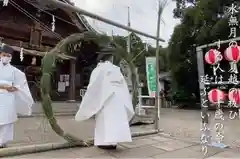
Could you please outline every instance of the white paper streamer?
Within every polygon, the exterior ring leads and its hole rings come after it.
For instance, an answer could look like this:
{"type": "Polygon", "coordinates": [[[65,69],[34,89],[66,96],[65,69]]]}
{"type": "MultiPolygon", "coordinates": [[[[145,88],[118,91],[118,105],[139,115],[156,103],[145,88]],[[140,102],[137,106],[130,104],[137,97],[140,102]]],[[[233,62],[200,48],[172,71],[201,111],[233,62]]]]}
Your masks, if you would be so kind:
{"type": "Polygon", "coordinates": [[[55,17],[56,16],[52,15],[52,24],[51,22],[52,28],[52,32],[56,31],[55,30],[55,17]]]}
{"type": "Polygon", "coordinates": [[[20,60],[23,61],[24,57],[23,52],[23,48],[21,48],[20,53],[20,60]]]}
{"type": "Polygon", "coordinates": [[[3,6],[7,6],[9,1],[10,0],[3,0],[3,6]]]}

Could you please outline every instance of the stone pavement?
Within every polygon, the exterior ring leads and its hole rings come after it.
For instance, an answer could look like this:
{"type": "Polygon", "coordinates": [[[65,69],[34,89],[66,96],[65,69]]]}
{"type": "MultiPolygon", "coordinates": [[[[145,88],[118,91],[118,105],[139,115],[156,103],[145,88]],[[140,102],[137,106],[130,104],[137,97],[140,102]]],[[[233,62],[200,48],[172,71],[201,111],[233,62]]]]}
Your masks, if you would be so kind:
{"type": "MultiPolygon", "coordinates": [[[[183,139],[187,139],[193,141],[199,141],[200,135],[200,121],[201,119],[200,114],[200,110],[167,109],[162,108],[160,116],[160,128],[166,133],[171,135],[171,136],[183,139]]],[[[30,118],[22,118],[17,122],[15,124],[15,137],[13,141],[10,146],[26,145],[39,143],[56,142],[63,140],[55,134],[51,129],[46,121],[43,117],[32,117],[30,118]]],[[[74,116],[59,116],[57,117],[59,125],[65,130],[70,132],[76,136],[82,138],[87,138],[93,136],[93,128],[94,124],[93,120],[82,122],[78,122],[74,121],[74,116]]],[[[227,112],[225,112],[224,129],[225,139],[225,143],[232,147],[238,151],[240,150],[240,140],[239,136],[240,132],[240,127],[238,126],[240,122],[238,118],[234,120],[229,120],[227,116],[227,112]]],[[[66,105],[63,104],[55,107],[56,112],[65,112],[65,109],[72,113],[76,108],[76,107],[65,103],[66,105]]],[[[148,126],[132,127],[132,131],[137,131],[148,130],[154,127],[151,125],[146,125],[148,126]]],[[[211,112],[211,128],[213,131],[215,121],[213,120],[214,116],[213,112],[211,112]]]]}
{"type": "MultiPolygon", "coordinates": [[[[55,114],[75,114],[77,112],[79,105],[79,103],[75,103],[63,102],[53,102],[52,105],[53,110],[55,114]]],[[[42,114],[43,114],[43,111],[42,106],[40,102],[37,102],[33,105],[32,110],[33,115],[42,114]]]]}
{"type": "MultiPolygon", "coordinates": [[[[200,135],[201,137],[200,129],[201,121],[200,110],[195,110],[173,109],[163,109],[165,108],[161,109],[160,122],[160,126],[164,131],[165,133],[170,134],[175,137],[195,141],[199,141],[200,135]]],[[[230,111],[225,109],[224,114],[224,121],[222,122],[224,125],[224,140],[225,144],[229,145],[237,151],[239,152],[240,150],[240,137],[239,139],[240,129],[239,125],[240,123],[240,114],[233,119],[229,119],[230,111]]],[[[217,135],[213,132],[215,132],[215,124],[219,121],[217,121],[213,118],[215,118],[214,111],[209,111],[210,116],[209,118],[210,124],[210,128],[212,132],[212,136],[214,140],[215,137],[217,135]]]]}
{"type": "MultiPolygon", "coordinates": [[[[89,148],[75,148],[41,153],[41,156],[45,156],[51,158],[61,158],[59,157],[68,158],[76,158],[84,156],[89,157],[100,157],[102,158],[107,157],[111,158],[118,157],[141,157],[172,158],[176,157],[181,158],[189,157],[196,158],[202,158],[203,156],[202,152],[200,152],[200,146],[192,142],[187,142],[186,139],[193,141],[199,141],[200,131],[199,129],[200,125],[200,111],[198,110],[165,109],[161,109],[160,123],[160,127],[163,128],[164,132],[171,135],[171,137],[178,137],[185,141],[181,141],[172,139],[157,135],[158,136],[150,136],[142,138],[136,138],[132,144],[122,144],[116,152],[108,152],[99,150],[93,147],[89,148]]],[[[55,134],[50,127],[47,121],[44,117],[33,117],[29,118],[20,118],[15,124],[15,134],[14,141],[9,144],[10,147],[14,146],[31,145],[54,142],[60,142],[64,140],[55,134]]],[[[226,116],[225,124],[226,142],[231,145],[235,145],[236,149],[229,151],[210,148],[207,157],[213,158],[226,157],[232,158],[235,157],[240,157],[236,154],[239,150],[240,142],[239,137],[240,127],[238,127],[239,123],[239,120],[228,120],[226,116]]],[[[80,138],[85,139],[93,137],[94,129],[94,121],[90,120],[83,122],[78,122],[74,121],[74,116],[58,116],[57,118],[59,124],[63,129],[80,138]]],[[[146,131],[153,128],[153,125],[146,125],[144,126],[136,126],[131,128],[132,132],[146,131]]],[[[70,114],[75,111],[73,107],[70,109],[67,104],[61,107],[62,110],[68,110],[70,114]]],[[[33,153],[30,155],[20,156],[22,157],[35,157],[33,153]]],[[[211,123],[214,123],[213,119],[211,123]]]]}
{"type": "MultiPolygon", "coordinates": [[[[65,141],[54,132],[53,131],[48,123],[47,119],[44,117],[31,117],[29,118],[20,118],[14,125],[14,139],[15,140],[10,143],[9,142],[9,147],[17,146],[30,145],[41,144],[53,142],[60,142],[65,141]]],[[[77,137],[85,140],[91,138],[93,138],[94,130],[94,120],[92,119],[82,122],[77,122],[74,120],[74,116],[56,116],[57,120],[59,124],[62,128],[65,131],[77,137]]],[[[138,132],[145,131],[153,129],[153,125],[149,125],[145,126],[137,126],[131,127],[132,132],[138,132]]]]}
{"type": "Polygon", "coordinates": [[[201,152],[201,146],[196,143],[177,140],[172,138],[162,136],[161,134],[156,134],[158,135],[154,135],[134,138],[133,143],[123,143],[118,146],[117,150],[111,151],[107,151],[99,149],[95,147],[85,148],[76,148],[64,149],[52,151],[45,152],[11,157],[7,158],[210,158],[235,158],[240,157],[240,153],[233,152],[229,149],[224,149],[208,148],[208,153],[204,156],[203,152],[201,152]]]}
{"type": "MultiPolygon", "coordinates": [[[[201,124],[200,110],[189,110],[170,108],[161,108],[160,113],[160,128],[164,130],[164,132],[170,134],[175,137],[187,139],[197,141],[199,141],[199,137],[201,136],[200,131],[200,122],[201,124]]],[[[225,143],[238,151],[240,150],[240,140],[239,136],[240,132],[240,127],[238,126],[240,122],[240,113],[233,120],[229,119],[230,111],[225,109],[225,120],[223,121],[224,127],[224,137],[225,143]]],[[[41,131],[41,138],[47,138],[46,133],[43,132],[43,129],[36,125],[41,125],[42,119],[32,119],[32,121],[36,122],[35,126],[29,120],[21,122],[17,124],[17,130],[16,132],[20,131],[20,134],[24,133],[21,129],[26,129],[28,136],[35,136],[30,134],[31,131],[33,133],[37,131],[32,129],[38,129],[38,135],[41,131]],[[28,123],[32,126],[27,126],[23,123],[28,123]]],[[[75,114],[78,108],[78,103],[72,103],[62,102],[56,103],[56,101],[53,105],[54,112],[58,114],[63,114],[61,113],[70,114],[75,114]]],[[[59,121],[60,125],[66,128],[71,128],[75,124],[68,119],[64,120],[59,117],[59,121]],[[68,127],[70,123],[71,127],[68,127]]],[[[210,111],[210,128],[214,131],[216,120],[214,120],[214,111],[210,111]]],[[[41,109],[40,103],[36,103],[33,109],[34,114],[38,114],[42,112],[42,107],[41,109]]],[[[81,123],[81,125],[88,127],[86,121],[85,123],[81,123]]],[[[78,130],[80,133],[80,137],[84,132],[78,130]]],[[[213,132],[212,134],[213,138],[216,136],[213,132]]],[[[79,124],[77,124],[79,129],[79,124]]],[[[74,117],[69,117],[72,118],[74,117]]],[[[22,141],[22,136],[21,139],[22,141]]]]}

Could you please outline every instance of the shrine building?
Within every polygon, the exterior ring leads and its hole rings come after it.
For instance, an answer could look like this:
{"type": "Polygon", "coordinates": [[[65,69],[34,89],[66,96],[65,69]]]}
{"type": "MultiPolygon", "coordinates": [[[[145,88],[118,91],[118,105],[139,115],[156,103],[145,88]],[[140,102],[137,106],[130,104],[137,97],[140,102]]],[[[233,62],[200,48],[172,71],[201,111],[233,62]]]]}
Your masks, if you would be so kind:
{"type": "MultiPolygon", "coordinates": [[[[40,0],[9,0],[8,5],[3,5],[3,2],[0,2],[1,7],[0,12],[0,42],[5,43],[13,47],[14,51],[12,62],[11,64],[25,72],[32,95],[35,100],[40,100],[40,91],[39,86],[41,75],[41,69],[40,69],[42,57],[61,40],[74,33],[81,33],[85,31],[95,31],[88,23],[84,17],[77,13],[64,10],[55,7],[44,3],[40,0]]],[[[80,93],[80,89],[83,89],[88,83],[90,73],[96,65],[96,61],[98,48],[97,44],[91,43],[83,43],[84,47],[76,53],[77,57],[73,56],[61,55],[60,57],[61,61],[57,63],[56,69],[53,75],[52,88],[53,90],[51,96],[54,101],[70,101],[81,100],[80,93]]],[[[69,0],[60,0],[66,3],[73,5],[69,0]]]]}

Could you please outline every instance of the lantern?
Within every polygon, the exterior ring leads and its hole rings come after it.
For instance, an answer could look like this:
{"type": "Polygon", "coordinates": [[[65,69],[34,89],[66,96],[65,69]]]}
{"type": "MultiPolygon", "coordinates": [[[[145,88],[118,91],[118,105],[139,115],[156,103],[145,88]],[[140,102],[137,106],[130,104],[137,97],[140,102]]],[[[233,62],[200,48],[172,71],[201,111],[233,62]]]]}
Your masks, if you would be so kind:
{"type": "Polygon", "coordinates": [[[237,42],[234,42],[234,41],[230,43],[228,48],[226,49],[224,54],[225,54],[226,61],[227,59],[230,63],[230,68],[229,72],[233,72],[237,74],[238,73],[237,64],[239,62],[240,58],[240,48],[237,44],[237,42]]]}
{"type": "Polygon", "coordinates": [[[214,49],[210,49],[205,55],[205,60],[208,64],[213,65],[213,74],[216,75],[216,70],[215,65],[216,65],[221,61],[223,57],[222,58],[221,52],[217,51],[219,50],[214,49]]]}
{"type": "Polygon", "coordinates": [[[238,88],[233,88],[229,90],[228,97],[231,102],[237,105],[240,105],[240,89],[238,88]]]}
{"type": "Polygon", "coordinates": [[[223,103],[225,100],[225,96],[224,92],[218,89],[212,89],[212,90],[208,92],[208,99],[212,104],[216,104],[223,103]]]}

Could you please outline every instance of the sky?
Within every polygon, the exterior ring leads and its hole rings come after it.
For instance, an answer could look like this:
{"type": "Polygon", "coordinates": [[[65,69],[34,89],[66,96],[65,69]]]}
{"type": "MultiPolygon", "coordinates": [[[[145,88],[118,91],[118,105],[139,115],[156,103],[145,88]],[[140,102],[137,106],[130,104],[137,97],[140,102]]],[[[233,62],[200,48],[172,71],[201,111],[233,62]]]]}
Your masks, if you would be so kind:
{"type": "MultiPolygon", "coordinates": [[[[80,8],[99,15],[127,26],[128,16],[128,6],[130,9],[130,17],[131,27],[138,30],[145,32],[154,36],[156,36],[157,24],[158,0],[72,0],[75,4],[77,6],[80,8]]],[[[179,20],[173,18],[173,14],[172,12],[175,7],[175,2],[168,0],[166,7],[164,9],[162,16],[160,28],[160,37],[167,41],[165,42],[159,43],[163,46],[167,46],[167,45],[175,26],[179,23],[179,20]]],[[[91,26],[98,31],[106,33],[109,35],[121,35],[125,36],[128,32],[121,29],[93,19],[87,18],[88,21],[91,26]]],[[[154,40],[145,37],[141,37],[143,41],[152,45],[156,45],[155,44],[154,40]]]]}

